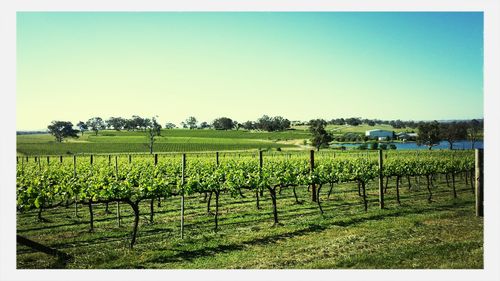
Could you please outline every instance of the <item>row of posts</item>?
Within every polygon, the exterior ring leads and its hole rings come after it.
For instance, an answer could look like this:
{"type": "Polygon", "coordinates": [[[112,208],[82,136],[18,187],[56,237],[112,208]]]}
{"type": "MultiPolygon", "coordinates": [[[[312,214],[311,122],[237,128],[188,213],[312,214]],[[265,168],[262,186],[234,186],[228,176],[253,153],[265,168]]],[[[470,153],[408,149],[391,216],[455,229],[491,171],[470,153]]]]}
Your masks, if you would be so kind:
{"type": "MultiPolygon", "coordinates": [[[[484,196],[483,173],[483,157],[484,153],[483,149],[475,149],[475,202],[476,216],[484,216],[484,196]]],[[[384,209],[384,197],[383,174],[383,159],[384,159],[382,150],[378,150],[378,176],[379,198],[379,205],[380,209],[384,209]]],[[[314,169],[314,150],[310,150],[310,168],[312,172],[314,169]]],[[[312,183],[312,201],[316,202],[316,187],[314,183],[312,183]]]]}
{"type": "MultiPolygon", "coordinates": [[[[484,207],[483,203],[484,199],[483,180],[483,159],[484,153],[483,149],[475,149],[475,207],[477,216],[484,216],[484,207]]],[[[378,169],[379,205],[380,209],[384,209],[383,175],[383,150],[378,150],[378,169]]],[[[181,190],[181,238],[183,238],[184,222],[184,190],[181,190]]],[[[185,174],[186,154],[182,154],[182,173],[181,184],[184,185],[185,174]]],[[[314,159],[314,150],[310,150],[310,167],[311,173],[314,169],[315,164],[314,159]]],[[[263,162],[263,151],[259,149],[259,169],[262,170],[263,162]]],[[[316,203],[316,187],[315,183],[312,183],[312,201],[316,203]]],[[[76,156],[73,156],[74,168],[74,175],[76,178],[76,156]]],[[[118,176],[117,156],[115,156],[115,163],[116,175],[118,176]]],[[[154,154],[154,164],[157,165],[158,161],[158,154],[154,154]]],[[[216,164],[219,165],[219,152],[216,152],[216,164]]],[[[119,206],[118,204],[118,223],[120,226],[119,206]]],[[[93,155],[90,155],[90,164],[93,164],[93,155]]],[[[128,157],[129,163],[133,162],[130,154],[128,157]]],[[[63,160],[63,156],[58,156],[61,164],[63,160]]],[[[109,164],[111,164],[111,154],[108,157],[109,164]]],[[[47,163],[50,163],[50,159],[47,155],[47,163]]],[[[35,161],[40,162],[39,158],[35,157],[35,161]]],[[[75,204],[75,213],[77,212],[77,208],[75,204]]],[[[17,157],[17,162],[19,161],[19,157],[17,157]]],[[[28,161],[28,157],[26,157],[26,161],[28,161]]]]}

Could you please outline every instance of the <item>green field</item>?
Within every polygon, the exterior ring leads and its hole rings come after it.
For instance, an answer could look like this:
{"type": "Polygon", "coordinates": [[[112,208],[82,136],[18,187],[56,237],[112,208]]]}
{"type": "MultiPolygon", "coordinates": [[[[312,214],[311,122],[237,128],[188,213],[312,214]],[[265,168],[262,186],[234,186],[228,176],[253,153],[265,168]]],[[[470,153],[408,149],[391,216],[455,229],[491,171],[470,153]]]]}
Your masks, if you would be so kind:
{"type": "Polygon", "coordinates": [[[255,198],[251,192],[243,192],[244,198],[227,194],[221,195],[219,231],[213,232],[213,215],[207,215],[203,195],[191,196],[186,199],[185,223],[185,238],[180,240],[180,199],[176,197],[163,200],[160,208],[155,207],[154,223],[149,223],[149,201],[141,203],[141,217],[137,243],[132,251],[128,246],[133,218],[131,208],[122,205],[122,225],[118,228],[115,213],[115,204],[110,205],[111,214],[105,214],[103,204],[94,205],[95,232],[88,233],[88,208],[79,209],[80,217],[75,218],[73,206],[45,210],[42,215],[48,222],[37,222],[36,210],[17,214],[17,234],[60,250],[73,256],[74,260],[65,265],[55,258],[23,246],[17,247],[17,268],[258,268],[384,268],[388,269],[401,268],[483,268],[483,219],[474,216],[474,196],[462,180],[458,181],[458,199],[454,199],[451,190],[446,184],[444,177],[439,176],[432,203],[428,203],[425,186],[401,186],[401,206],[395,202],[394,180],[390,181],[386,199],[386,210],[379,210],[376,181],[368,185],[369,209],[365,212],[355,184],[341,184],[334,187],[331,197],[327,199],[328,188],[324,188],[321,195],[325,212],[322,216],[315,203],[311,202],[307,187],[297,188],[298,194],[304,204],[296,204],[290,188],[286,188],[278,198],[280,225],[273,226],[270,198],[267,192],[262,199],[260,211],[255,208],[255,198]]]}
{"type": "MultiPolygon", "coordinates": [[[[309,132],[301,130],[293,130],[281,132],[262,132],[240,131],[194,130],[175,129],[171,130],[162,130],[162,135],[155,139],[154,152],[166,152],[214,151],[246,150],[255,149],[297,149],[300,147],[292,142],[302,143],[304,139],[310,138],[309,132]]],[[[77,139],[69,139],[58,144],[50,134],[22,135],[17,135],[17,155],[56,155],[112,153],[149,153],[148,140],[145,132],[139,131],[130,132],[124,131],[101,131],[98,135],[88,132],[77,139]]]]}
{"type": "MultiPolygon", "coordinates": [[[[159,153],[168,152],[224,151],[266,149],[278,149],[289,150],[312,149],[303,142],[311,138],[306,126],[296,126],[291,130],[279,132],[271,132],[238,130],[222,131],[206,129],[202,130],[175,129],[163,130],[161,136],[156,138],[154,151],[159,153]]],[[[92,132],[88,132],[76,139],[68,139],[58,144],[52,135],[47,134],[17,135],[17,155],[60,155],[112,153],[149,153],[148,140],[145,131],[118,131],[106,130],[99,132],[97,136],[92,132]]],[[[406,129],[395,129],[388,125],[370,126],[366,125],[354,126],[348,126],[328,125],[326,129],[334,135],[341,135],[345,133],[363,133],[367,130],[375,129],[393,130],[397,133],[406,129]]]]}

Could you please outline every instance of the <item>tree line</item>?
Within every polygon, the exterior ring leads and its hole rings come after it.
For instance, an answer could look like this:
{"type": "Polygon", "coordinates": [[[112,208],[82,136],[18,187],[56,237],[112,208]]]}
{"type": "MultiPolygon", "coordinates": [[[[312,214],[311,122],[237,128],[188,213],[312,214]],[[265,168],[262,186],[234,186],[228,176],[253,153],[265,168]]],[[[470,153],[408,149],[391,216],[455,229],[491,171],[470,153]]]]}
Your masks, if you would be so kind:
{"type": "Polygon", "coordinates": [[[447,141],[449,145],[449,149],[453,149],[453,143],[460,140],[467,140],[471,142],[471,146],[473,149],[476,142],[482,139],[484,123],[482,119],[480,120],[473,119],[468,121],[439,122],[435,121],[429,122],[420,122],[418,125],[418,131],[417,144],[427,146],[430,150],[434,146],[438,145],[441,141],[447,141]]]}
{"type": "Polygon", "coordinates": [[[327,124],[332,125],[344,125],[357,126],[362,124],[366,124],[370,126],[383,125],[389,125],[396,129],[405,128],[409,128],[416,129],[420,122],[411,120],[407,121],[403,121],[399,119],[397,120],[391,120],[369,119],[357,117],[352,117],[350,118],[338,118],[327,121],[327,124]]]}
{"type": "MultiPolygon", "coordinates": [[[[119,131],[123,130],[130,131],[137,131],[139,130],[146,131],[151,128],[158,131],[163,128],[154,118],[144,118],[133,114],[132,118],[114,117],[110,117],[107,121],[100,117],[92,117],[85,122],[80,121],[75,125],[79,130],[73,129],[73,123],[66,121],[54,121],[47,127],[49,132],[55,136],[57,141],[62,141],[63,138],[70,137],[77,137],[78,131],[82,135],[87,131],[93,131],[97,136],[99,131],[107,129],[119,131]]],[[[223,117],[217,118],[210,123],[204,122],[199,123],[197,119],[193,116],[188,117],[185,121],[181,122],[182,128],[193,129],[205,129],[228,130],[237,129],[272,131],[282,131],[290,128],[291,124],[289,120],[280,116],[270,117],[265,115],[255,121],[248,121],[240,123],[227,117],[223,117]]],[[[174,123],[167,122],[164,127],[166,129],[178,128],[174,123]]]]}
{"type": "MultiPolygon", "coordinates": [[[[263,116],[255,121],[246,121],[242,123],[227,117],[221,117],[216,119],[210,124],[206,122],[202,122],[198,124],[198,122],[196,118],[192,116],[187,118],[185,121],[181,122],[181,127],[189,129],[204,129],[227,130],[238,129],[253,130],[259,130],[271,132],[274,131],[281,131],[289,129],[291,126],[291,122],[287,119],[281,116],[277,116],[271,117],[267,115],[263,115],[263,116]]],[[[175,125],[171,124],[168,128],[175,128],[175,125]]]]}
{"type": "MultiPolygon", "coordinates": [[[[86,131],[93,131],[97,136],[99,131],[109,129],[119,131],[123,130],[132,131],[145,131],[150,140],[150,148],[153,145],[155,136],[160,136],[162,127],[157,121],[156,117],[150,118],[144,118],[133,114],[132,118],[110,117],[107,121],[100,117],[92,117],[85,122],[79,121],[75,126],[79,129],[74,129],[73,123],[69,121],[52,121],[47,128],[49,133],[53,135],[58,143],[67,138],[78,138],[78,132],[83,136],[86,131]]],[[[216,118],[212,123],[202,122],[198,124],[198,120],[193,116],[188,117],[185,121],[181,122],[181,127],[189,129],[206,129],[227,130],[238,129],[242,128],[248,130],[281,131],[289,129],[291,124],[289,120],[280,116],[271,117],[264,115],[256,121],[248,121],[240,123],[227,117],[216,118]]],[[[172,129],[177,127],[174,123],[166,122],[164,129],[172,129]]]]}
{"type": "MultiPolygon", "coordinates": [[[[388,124],[396,128],[414,128],[418,130],[417,144],[427,146],[431,149],[445,139],[449,144],[449,148],[453,150],[453,143],[459,140],[470,140],[473,148],[475,143],[482,138],[483,126],[483,119],[474,119],[466,121],[440,122],[436,121],[428,122],[421,121],[417,122],[396,120],[386,121],[355,118],[340,118],[328,121],[321,119],[310,120],[307,124],[312,135],[311,141],[314,147],[318,149],[326,146],[335,139],[331,133],[326,131],[325,127],[329,124],[339,125],[344,124],[356,126],[362,123],[370,125],[381,124],[388,124]]],[[[100,117],[92,117],[85,122],[79,121],[76,125],[79,130],[74,129],[72,123],[68,121],[53,121],[48,127],[48,132],[55,136],[57,143],[68,137],[77,138],[79,132],[83,135],[85,131],[91,130],[97,135],[100,130],[111,129],[118,131],[123,130],[132,131],[141,130],[146,132],[149,139],[150,152],[152,153],[155,136],[160,136],[162,127],[157,121],[155,117],[147,119],[133,114],[132,118],[112,117],[105,121],[100,117]]],[[[216,118],[211,124],[204,122],[198,123],[197,119],[193,116],[188,117],[185,121],[181,122],[181,127],[189,129],[196,129],[237,130],[241,128],[246,130],[279,131],[290,129],[292,122],[281,116],[272,117],[265,115],[255,121],[248,121],[240,123],[227,117],[216,118]]],[[[164,128],[169,129],[176,128],[175,124],[167,122],[164,128]]],[[[356,141],[366,141],[366,138],[356,138],[356,141]]]]}

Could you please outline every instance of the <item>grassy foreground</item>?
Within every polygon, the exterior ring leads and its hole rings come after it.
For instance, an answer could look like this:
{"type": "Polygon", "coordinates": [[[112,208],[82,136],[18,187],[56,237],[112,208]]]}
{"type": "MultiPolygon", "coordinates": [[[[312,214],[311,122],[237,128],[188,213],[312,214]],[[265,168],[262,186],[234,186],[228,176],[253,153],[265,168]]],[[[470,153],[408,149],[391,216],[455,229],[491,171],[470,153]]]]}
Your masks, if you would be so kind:
{"type": "Polygon", "coordinates": [[[219,231],[213,232],[213,216],[208,215],[202,195],[192,196],[186,199],[185,224],[185,238],[180,240],[180,197],[174,197],[163,201],[160,208],[155,207],[154,223],[149,223],[149,202],[143,202],[137,243],[131,251],[128,247],[133,217],[130,207],[122,205],[122,226],[117,226],[115,203],[110,205],[111,214],[105,214],[103,204],[94,207],[95,233],[88,233],[88,208],[79,209],[80,218],[75,218],[73,206],[44,211],[43,216],[49,222],[37,222],[36,212],[17,214],[17,233],[28,238],[70,254],[75,258],[65,266],[52,257],[23,246],[17,246],[17,268],[220,268],[224,269],[239,268],[359,268],[454,268],[483,268],[483,219],[475,217],[473,193],[460,179],[458,186],[458,198],[454,199],[452,193],[443,178],[439,178],[439,184],[433,189],[433,203],[427,203],[427,191],[424,185],[417,187],[415,182],[410,190],[405,183],[401,188],[401,207],[395,201],[394,180],[390,181],[384,211],[378,208],[377,183],[373,182],[368,186],[369,210],[365,212],[355,184],[335,185],[332,194],[327,200],[328,186],[323,187],[321,196],[325,213],[321,216],[316,204],[310,201],[306,186],[297,189],[303,204],[296,204],[291,189],[285,189],[278,197],[279,226],[272,226],[271,202],[267,191],[261,201],[261,210],[256,210],[254,194],[246,191],[243,198],[239,196],[233,198],[228,194],[221,195],[219,231]]]}

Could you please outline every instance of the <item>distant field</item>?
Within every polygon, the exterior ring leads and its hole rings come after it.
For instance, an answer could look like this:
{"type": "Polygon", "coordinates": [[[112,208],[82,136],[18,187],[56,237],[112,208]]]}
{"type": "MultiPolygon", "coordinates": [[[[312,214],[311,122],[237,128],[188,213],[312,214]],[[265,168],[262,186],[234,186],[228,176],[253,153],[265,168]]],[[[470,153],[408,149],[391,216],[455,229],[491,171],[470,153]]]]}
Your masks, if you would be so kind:
{"type": "MultiPolygon", "coordinates": [[[[175,129],[173,130],[162,130],[162,136],[155,138],[154,152],[161,152],[217,151],[261,149],[275,149],[280,148],[285,149],[296,148],[299,146],[289,143],[276,143],[310,138],[309,132],[301,130],[294,130],[279,132],[222,131],[210,130],[193,130],[175,129]]],[[[77,139],[70,139],[58,144],[50,134],[22,135],[17,135],[17,154],[22,155],[59,155],[85,153],[144,153],[149,152],[148,139],[145,132],[141,131],[130,132],[124,131],[112,131],[108,130],[100,132],[97,136],[90,131],[77,139]]]]}
{"type": "MultiPolygon", "coordinates": [[[[178,129],[172,129],[170,130],[162,130],[162,136],[171,137],[187,137],[210,138],[221,138],[236,139],[240,138],[247,139],[280,140],[309,138],[310,134],[305,130],[291,130],[279,132],[248,131],[246,130],[232,130],[228,131],[220,130],[214,130],[204,129],[200,130],[178,129]]],[[[113,131],[110,130],[102,132],[101,136],[145,136],[145,132],[141,131],[113,131]]],[[[93,134],[91,132],[87,132],[88,136],[93,134]]]]}
{"type": "MultiPolygon", "coordinates": [[[[364,134],[367,130],[380,129],[384,130],[393,131],[397,133],[401,132],[410,131],[416,131],[416,129],[406,128],[400,129],[396,129],[389,125],[382,125],[370,126],[366,124],[363,124],[358,126],[342,125],[327,125],[325,129],[329,132],[334,134],[355,133],[362,133],[364,134]]],[[[303,130],[301,131],[307,130],[308,126],[304,125],[305,126],[297,126],[293,127],[298,130],[296,131],[303,130]]]]}
{"type": "MultiPolygon", "coordinates": [[[[162,135],[156,138],[154,152],[226,151],[235,150],[268,149],[310,149],[303,146],[303,141],[312,138],[306,126],[296,126],[291,130],[280,132],[270,132],[239,130],[223,131],[206,129],[202,130],[175,129],[167,130],[162,130],[162,135]]],[[[100,132],[96,135],[92,132],[88,132],[76,139],[68,139],[61,143],[57,143],[52,135],[47,134],[17,135],[17,155],[60,155],[86,153],[149,153],[148,140],[145,131],[122,131],[106,130],[100,132]]],[[[328,125],[327,130],[333,134],[338,135],[351,132],[358,133],[363,133],[367,130],[376,129],[393,130],[397,132],[409,130],[407,129],[395,129],[388,125],[374,126],[363,125],[357,126],[348,126],[328,125]]]]}

